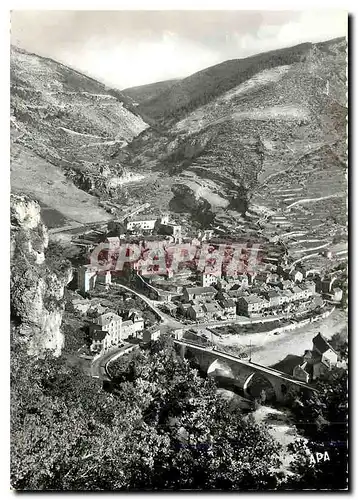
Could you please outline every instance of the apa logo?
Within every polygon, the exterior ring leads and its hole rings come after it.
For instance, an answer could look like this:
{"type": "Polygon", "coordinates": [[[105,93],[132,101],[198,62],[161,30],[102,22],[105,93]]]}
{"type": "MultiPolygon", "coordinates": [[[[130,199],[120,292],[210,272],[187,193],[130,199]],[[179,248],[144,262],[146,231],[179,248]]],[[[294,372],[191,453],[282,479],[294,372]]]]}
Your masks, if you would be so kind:
{"type": "Polygon", "coordinates": [[[310,464],[314,464],[314,465],[322,461],[330,461],[329,453],[326,450],[324,453],[316,452],[315,454],[311,454],[310,457],[310,464]]]}

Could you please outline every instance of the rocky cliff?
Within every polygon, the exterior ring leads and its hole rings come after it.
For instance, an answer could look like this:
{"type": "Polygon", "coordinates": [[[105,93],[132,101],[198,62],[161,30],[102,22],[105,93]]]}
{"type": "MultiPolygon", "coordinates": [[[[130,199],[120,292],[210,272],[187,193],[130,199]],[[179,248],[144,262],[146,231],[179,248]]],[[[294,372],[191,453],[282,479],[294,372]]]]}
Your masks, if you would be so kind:
{"type": "Polygon", "coordinates": [[[65,285],[73,278],[70,264],[66,261],[49,264],[46,260],[45,254],[48,243],[47,229],[40,218],[40,205],[26,196],[20,195],[11,195],[11,315],[17,329],[17,333],[20,339],[27,344],[28,354],[39,356],[49,349],[55,356],[60,355],[64,342],[64,337],[61,331],[61,324],[64,307],[63,297],[65,285]]]}

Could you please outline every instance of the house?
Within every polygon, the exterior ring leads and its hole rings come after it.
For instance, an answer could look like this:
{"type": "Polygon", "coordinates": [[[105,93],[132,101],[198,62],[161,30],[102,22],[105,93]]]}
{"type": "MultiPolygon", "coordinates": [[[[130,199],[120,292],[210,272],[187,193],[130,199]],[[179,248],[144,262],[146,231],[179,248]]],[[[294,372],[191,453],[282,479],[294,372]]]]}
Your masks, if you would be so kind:
{"type": "Polygon", "coordinates": [[[130,320],[125,320],[127,321],[122,321],[121,330],[121,340],[124,340],[132,336],[134,332],[133,329],[133,322],[130,320]]]}
{"type": "Polygon", "coordinates": [[[184,331],[182,328],[176,328],[178,329],[174,329],[171,334],[172,337],[178,340],[181,340],[183,337],[185,332],[184,331]]]}
{"type": "Polygon", "coordinates": [[[254,280],[254,282],[256,286],[260,286],[265,284],[268,283],[269,279],[269,274],[264,272],[259,272],[261,273],[256,273],[254,280]]]}
{"type": "Polygon", "coordinates": [[[201,304],[191,304],[189,308],[187,309],[186,314],[187,317],[195,321],[204,317],[204,312],[203,308],[201,304]]]}
{"type": "Polygon", "coordinates": [[[213,238],[214,232],[213,230],[202,230],[198,232],[197,237],[202,241],[207,241],[212,239],[213,238]]]}
{"type": "Polygon", "coordinates": [[[181,314],[185,316],[186,316],[187,311],[190,307],[193,304],[189,303],[182,303],[179,305],[178,312],[181,314]]]}
{"type": "Polygon", "coordinates": [[[172,237],[172,241],[176,243],[181,243],[182,239],[182,230],[181,225],[173,224],[168,224],[170,223],[164,224],[162,223],[158,225],[158,234],[166,235],[172,237]]]}
{"type": "Polygon", "coordinates": [[[239,298],[237,302],[237,315],[244,315],[249,317],[253,315],[257,315],[261,313],[265,309],[268,307],[268,302],[257,295],[252,294],[248,296],[239,298]]]}
{"type": "Polygon", "coordinates": [[[293,270],[289,272],[288,278],[294,282],[302,282],[303,278],[303,273],[297,270],[293,270]]]}
{"type": "Polygon", "coordinates": [[[98,284],[102,284],[106,286],[110,286],[108,285],[111,284],[111,271],[99,271],[97,274],[97,282],[98,284]]]}
{"type": "Polygon", "coordinates": [[[225,300],[229,300],[230,298],[229,294],[223,289],[219,290],[218,291],[214,298],[215,298],[215,300],[223,301],[225,300]]]}
{"type": "Polygon", "coordinates": [[[210,286],[206,287],[198,287],[184,288],[183,293],[184,299],[188,302],[194,300],[194,301],[199,300],[203,300],[212,298],[216,295],[217,291],[214,287],[210,286]]]}
{"type": "Polygon", "coordinates": [[[283,290],[286,290],[292,288],[293,284],[294,283],[290,280],[282,280],[276,285],[279,287],[283,290]]]}
{"type": "Polygon", "coordinates": [[[265,281],[271,285],[277,286],[280,282],[281,280],[280,276],[276,273],[269,273],[268,276],[267,281],[265,281]]]}
{"type": "Polygon", "coordinates": [[[209,302],[205,303],[202,306],[205,313],[210,319],[219,317],[222,313],[223,312],[221,307],[218,302],[214,301],[209,302]]]}
{"type": "Polygon", "coordinates": [[[169,214],[162,214],[159,218],[161,224],[163,225],[167,225],[169,224],[169,220],[170,218],[169,214]]]}
{"type": "Polygon", "coordinates": [[[93,325],[90,325],[90,331],[97,330],[97,326],[100,326],[102,331],[108,332],[104,342],[105,348],[116,345],[121,342],[122,339],[121,334],[122,318],[119,316],[111,312],[109,312],[99,316],[93,320],[93,325]]]}
{"type": "Polygon", "coordinates": [[[121,244],[119,237],[107,237],[105,241],[106,244],[108,244],[108,250],[111,252],[118,250],[121,244]]]}
{"type": "Polygon", "coordinates": [[[150,214],[140,214],[130,217],[127,223],[127,230],[137,232],[140,230],[153,231],[155,227],[157,222],[162,225],[168,225],[169,221],[169,215],[167,214],[160,215],[150,214]]]}
{"type": "Polygon", "coordinates": [[[313,339],[313,351],[319,354],[321,358],[322,363],[329,367],[336,365],[338,361],[338,355],[328,342],[326,338],[320,333],[313,339]]]}
{"type": "Polygon", "coordinates": [[[313,364],[313,367],[312,380],[315,380],[326,374],[329,370],[330,369],[329,366],[321,361],[316,362],[318,363],[313,364]]]}
{"type": "Polygon", "coordinates": [[[248,293],[239,289],[235,290],[229,290],[227,293],[229,298],[237,302],[239,298],[248,296],[248,293]]]}
{"type": "Polygon", "coordinates": [[[162,306],[164,310],[170,314],[170,315],[174,316],[176,313],[178,309],[178,307],[176,304],[168,302],[169,303],[166,303],[162,306]]]}
{"type": "Polygon", "coordinates": [[[144,320],[141,312],[134,310],[130,310],[128,313],[128,319],[132,321],[134,326],[133,327],[135,335],[139,332],[143,331],[144,327],[144,320]]]}
{"type": "Polygon", "coordinates": [[[127,226],[127,230],[137,232],[140,230],[148,230],[152,231],[153,230],[158,219],[159,218],[155,215],[148,214],[148,215],[139,214],[131,217],[129,221],[128,219],[127,226]]]}
{"type": "Polygon", "coordinates": [[[311,296],[315,294],[316,286],[316,284],[312,281],[306,281],[304,284],[305,288],[309,291],[309,295],[311,296]]]}
{"type": "Polygon", "coordinates": [[[97,268],[89,264],[82,266],[78,269],[78,288],[81,292],[85,293],[93,289],[95,286],[97,278],[97,268]]]}
{"type": "Polygon", "coordinates": [[[309,381],[310,379],[315,380],[330,370],[331,367],[336,365],[338,361],[338,355],[327,341],[324,336],[319,333],[316,337],[313,338],[313,350],[305,350],[303,358],[303,364],[296,366],[293,373],[295,377],[301,380],[309,381]],[[308,378],[306,374],[310,376],[308,378]]]}
{"type": "Polygon", "coordinates": [[[319,288],[320,289],[322,293],[327,294],[331,293],[334,281],[336,281],[336,277],[331,277],[333,278],[326,278],[321,280],[319,288]]]}
{"type": "Polygon", "coordinates": [[[216,284],[220,279],[220,276],[216,276],[212,274],[206,273],[202,273],[201,276],[201,283],[202,287],[208,287],[212,285],[212,284],[216,284]]]}
{"type": "Polygon", "coordinates": [[[341,301],[343,296],[343,292],[341,288],[337,287],[335,287],[334,289],[333,287],[332,300],[336,302],[340,302],[341,301]]]}
{"type": "Polygon", "coordinates": [[[295,366],[293,370],[293,377],[297,379],[306,383],[308,383],[311,377],[312,371],[312,365],[309,365],[309,364],[306,360],[303,364],[295,366]]]}
{"type": "Polygon", "coordinates": [[[247,288],[249,285],[249,279],[247,275],[243,274],[242,275],[238,275],[236,278],[232,279],[228,278],[228,283],[232,285],[231,288],[231,289],[235,290],[236,289],[247,288]]]}
{"type": "Polygon", "coordinates": [[[143,331],[143,341],[145,342],[156,341],[160,336],[160,329],[157,324],[152,326],[153,327],[147,328],[143,331]]]}
{"type": "Polygon", "coordinates": [[[269,307],[277,307],[281,305],[285,302],[285,298],[280,292],[273,290],[269,290],[263,292],[264,297],[268,300],[269,304],[269,307]]]}
{"type": "Polygon", "coordinates": [[[284,301],[287,302],[292,302],[294,299],[294,295],[292,291],[293,290],[287,289],[282,291],[282,297],[284,297],[284,301]]]}
{"type": "Polygon", "coordinates": [[[301,300],[304,298],[305,292],[298,286],[294,286],[292,290],[292,300],[294,301],[301,300]]]}
{"type": "Polygon", "coordinates": [[[236,314],[236,306],[235,302],[231,299],[227,299],[229,300],[223,300],[219,302],[219,303],[223,310],[223,312],[227,317],[232,319],[235,318],[236,314]]]}
{"type": "Polygon", "coordinates": [[[99,325],[91,325],[90,330],[91,341],[90,350],[92,352],[99,352],[108,348],[108,343],[107,332],[102,330],[101,326],[99,325]]]}

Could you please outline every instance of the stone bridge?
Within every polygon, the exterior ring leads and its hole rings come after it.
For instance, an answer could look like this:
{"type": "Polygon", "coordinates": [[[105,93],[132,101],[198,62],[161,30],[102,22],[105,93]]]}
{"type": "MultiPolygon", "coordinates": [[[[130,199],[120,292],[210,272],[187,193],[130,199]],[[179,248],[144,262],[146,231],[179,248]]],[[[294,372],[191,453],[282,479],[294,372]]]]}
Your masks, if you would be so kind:
{"type": "Polygon", "coordinates": [[[291,376],[280,371],[244,360],[230,354],[215,349],[202,346],[189,342],[181,340],[173,340],[182,358],[189,357],[199,366],[201,370],[210,376],[221,371],[225,373],[225,377],[233,380],[235,386],[242,390],[246,397],[251,398],[252,396],[248,391],[250,384],[254,382],[254,377],[258,375],[271,385],[277,402],[283,402],[289,389],[299,390],[306,389],[312,392],[316,390],[310,385],[295,379],[291,376]]]}

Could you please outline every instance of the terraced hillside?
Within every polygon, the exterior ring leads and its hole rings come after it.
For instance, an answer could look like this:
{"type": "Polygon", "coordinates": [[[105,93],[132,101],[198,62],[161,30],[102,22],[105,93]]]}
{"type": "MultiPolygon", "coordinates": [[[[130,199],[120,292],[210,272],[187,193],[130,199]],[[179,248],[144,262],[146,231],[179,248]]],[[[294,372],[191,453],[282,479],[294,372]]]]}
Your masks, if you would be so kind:
{"type": "MultiPolygon", "coordinates": [[[[311,250],[345,235],[346,151],[346,45],[344,38],[317,44],[308,43],[238,61],[229,61],[200,72],[167,87],[156,96],[135,107],[130,98],[52,61],[14,50],[12,56],[12,120],[13,140],[19,149],[24,148],[64,172],[67,179],[46,179],[48,170],[41,164],[39,177],[33,174],[46,194],[41,201],[58,209],[62,202],[49,200],[50,186],[58,186],[52,193],[61,193],[60,184],[67,181],[73,186],[101,198],[108,196],[124,208],[148,202],[155,208],[175,212],[182,218],[191,217],[199,226],[214,227],[219,231],[243,234],[249,231],[264,232],[272,238],[284,235],[295,257],[300,258],[302,251],[296,239],[286,238],[287,233],[300,232],[311,250]],[[137,113],[149,113],[151,122],[150,128],[137,113]]],[[[13,164],[14,184],[32,189],[31,182],[21,180],[21,160],[13,164]]],[[[86,203],[98,209],[97,199],[91,196],[86,203]]],[[[158,91],[161,83],[143,92],[158,91]]]]}
{"type": "Polygon", "coordinates": [[[98,199],[77,189],[83,187],[76,178],[84,172],[94,176],[99,173],[100,165],[113,165],[112,175],[115,175],[115,162],[110,160],[120,149],[148,126],[136,112],[129,99],[118,91],[106,87],[102,84],[59,63],[12,47],[11,52],[11,114],[12,166],[12,182],[13,188],[36,196],[41,202],[59,210],[67,217],[78,219],[80,211],[85,218],[88,209],[90,218],[102,220],[108,216],[98,205],[98,199]],[[82,211],[78,203],[75,211],[69,210],[74,204],[76,199],[81,200],[86,197],[86,203],[82,211]],[[53,189],[53,185],[62,182],[65,189],[53,189]],[[77,186],[71,181],[71,173],[75,179],[77,186]]]}
{"type": "MultiPolygon", "coordinates": [[[[154,185],[152,202],[164,203],[177,212],[196,213],[201,210],[212,213],[210,224],[237,226],[241,230],[255,223],[255,218],[242,218],[248,207],[255,205],[273,210],[280,218],[288,216],[280,213],[290,206],[279,199],[287,199],[293,203],[299,200],[296,190],[302,191],[301,199],[318,197],[317,192],[329,197],[315,202],[324,208],[316,213],[320,225],[328,202],[332,208],[332,217],[325,221],[325,228],[335,233],[344,221],[342,208],[345,204],[346,136],[346,40],[339,39],[321,44],[307,44],[292,51],[292,59],[278,60],[277,66],[263,69],[261,65],[255,67],[255,75],[245,80],[241,74],[236,85],[228,76],[233,87],[210,100],[204,86],[201,90],[207,101],[168,126],[162,126],[146,130],[125,149],[128,163],[152,174],[145,181],[147,191],[154,185]],[[280,188],[287,193],[275,196],[280,188]],[[297,63],[297,49],[301,56],[297,63]]],[[[305,203],[300,202],[292,207],[286,228],[292,224],[293,219],[304,219],[305,215],[293,214],[310,210],[305,203]]],[[[273,225],[274,229],[286,230],[283,223],[273,225]]],[[[202,74],[198,73],[198,81],[202,82],[202,74]]],[[[222,73],[228,64],[223,63],[222,73]]],[[[176,85],[169,92],[174,92],[176,85]]]]}

